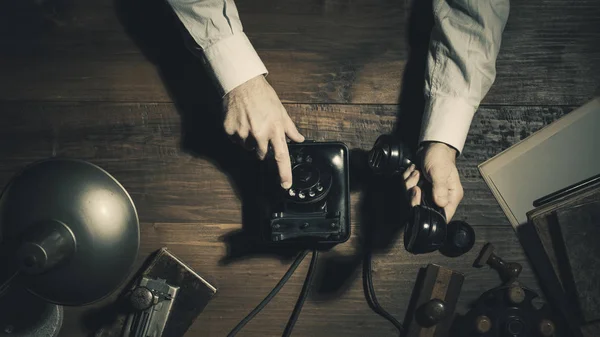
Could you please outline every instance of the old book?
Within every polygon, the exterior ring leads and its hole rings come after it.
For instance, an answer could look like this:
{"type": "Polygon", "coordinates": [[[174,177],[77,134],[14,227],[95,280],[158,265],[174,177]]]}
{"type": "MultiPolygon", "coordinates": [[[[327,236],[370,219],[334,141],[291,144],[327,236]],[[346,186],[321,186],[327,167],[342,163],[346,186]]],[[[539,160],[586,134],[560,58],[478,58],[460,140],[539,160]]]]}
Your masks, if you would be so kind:
{"type": "Polygon", "coordinates": [[[576,300],[584,321],[589,322],[600,319],[600,247],[598,243],[600,239],[600,193],[596,193],[592,200],[586,201],[567,209],[557,210],[556,214],[559,232],[556,237],[563,240],[555,245],[566,250],[558,256],[565,256],[564,263],[558,265],[563,267],[563,280],[570,280],[564,283],[566,292],[576,300]]]}
{"type": "Polygon", "coordinates": [[[162,337],[182,337],[192,324],[205,308],[218,290],[208,282],[166,248],[161,248],[151,260],[140,276],[152,278],[159,278],[164,280],[170,285],[180,287],[162,337]]]}
{"type": "Polygon", "coordinates": [[[600,157],[597,152],[600,147],[600,97],[596,97],[585,105],[572,111],[534,133],[525,139],[498,154],[478,166],[481,175],[495,197],[509,221],[516,230],[519,226],[527,223],[527,212],[534,209],[533,201],[543,196],[594,176],[600,173],[600,157]]]}
{"type": "MultiPolygon", "coordinates": [[[[549,268],[557,278],[568,301],[570,309],[575,312],[575,316],[580,318],[580,323],[587,323],[600,319],[600,285],[597,281],[600,274],[600,245],[596,244],[600,241],[600,179],[592,184],[572,191],[531,211],[528,215],[551,265],[549,268]]],[[[542,261],[532,261],[536,269],[544,268],[542,261]]]]}

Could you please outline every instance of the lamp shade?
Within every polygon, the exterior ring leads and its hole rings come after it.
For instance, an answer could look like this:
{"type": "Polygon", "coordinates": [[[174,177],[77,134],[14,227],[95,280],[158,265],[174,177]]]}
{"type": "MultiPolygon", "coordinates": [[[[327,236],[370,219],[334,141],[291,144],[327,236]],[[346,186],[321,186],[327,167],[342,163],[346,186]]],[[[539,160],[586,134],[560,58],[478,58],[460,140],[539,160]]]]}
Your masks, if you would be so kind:
{"type": "Polygon", "coordinates": [[[137,257],[139,246],[139,222],[134,203],[122,185],[106,171],[95,165],[82,160],[53,158],[35,163],[27,167],[12,179],[0,197],[0,243],[16,264],[19,271],[18,283],[23,285],[32,293],[50,302],[62,305],[82,305],[95,302],[109,295],[120,287],[129,276],[137,257]]]}

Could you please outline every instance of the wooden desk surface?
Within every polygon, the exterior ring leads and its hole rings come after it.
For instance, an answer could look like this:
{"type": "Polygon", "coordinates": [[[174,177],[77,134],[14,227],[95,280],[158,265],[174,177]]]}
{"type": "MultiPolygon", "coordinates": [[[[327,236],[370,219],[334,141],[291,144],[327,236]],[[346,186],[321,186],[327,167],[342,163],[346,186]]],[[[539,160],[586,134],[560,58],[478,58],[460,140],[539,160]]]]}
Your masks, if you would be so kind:
{"type": "MultiPolygon", "coordinates": [[[[188,336],[223,336],[269,292],[288,267],[289,261],[263,254],[226,259],[231,252],[224,238],[241,228],[244,192],[238,193],[236,158],[226,157],[213,104],[204,98],[211,93],[197,60],[190,56],[161,1],[105,0],[50,1],[43,9],[29,4],[34,1],[4,1],[0,13],[0,115],[3,127],[0,137],[0,183],[4,185],[19,168],[33,161],[53,156],[76,157],[94,162],[112,173],[129,191],[139,211],[142,241],[138,266],[152,251],[167,246],[219,289],[219,293],[189,331],[188,336]]],[[[422,85],[422,51],[427,42],[427,9],[415,8],[411,1],[357,0],[237,0],[246,31],[270,72],[269,79],[303,134],[309,139],[343,141],[352,149],[369,150],[379,134],[391,131],[399,114],[404,132],[415,134],[420,126],[408,122],[418,109],[422,85]]],[[[416,257],[406,253],[400,239],[375,253],[373,267],[375,287],[381,304],[398,318],[404,317],[418,269],[431,262],[462,271],[466,276],[458,310],[464,313],[470,301],[500,282],[495,271],[470,267],[483,243],[492,241],[503,258],[524,264],[521,281],[535,289],[539,289],[522,250],[507,220],[476,170],[478,164],[587,101],[600,91],[600,5],[597,0],[583,0],[573,3],[551,0],[513,1],[498,63],[497,80],[475,116],[464,151],[458,164],[466,195],[455,217],[474,225],[478,243],[468,255],[453,259],[435,253],[416,257]]],[[[349,242],[322,256],[333,285],[319,287],[305,305],[293,336],[395,336],[395,328],[370,310],[364,298],[356,256],[360,249],[361,229],[370,224],[360,205],[365,194],[358,189],[351,194],[353,235],[349,242]]],[[[271,304],[244,329],[240,336],[278,336],[282,332],[304,279],[308,259],[271,304]]],[[[104,302],[86,308],[67,308],[62,336],[88,336],[104,302]]]]}

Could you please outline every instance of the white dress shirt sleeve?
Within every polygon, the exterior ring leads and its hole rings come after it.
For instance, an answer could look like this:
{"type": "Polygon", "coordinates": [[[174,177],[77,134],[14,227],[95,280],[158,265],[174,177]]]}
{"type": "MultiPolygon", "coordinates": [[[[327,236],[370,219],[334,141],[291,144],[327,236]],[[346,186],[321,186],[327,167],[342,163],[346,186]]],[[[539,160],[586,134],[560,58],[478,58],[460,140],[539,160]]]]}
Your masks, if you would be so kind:
{"type": "Polygon", "coordinates": [[[196,43],[202,50],[206,63],[214,75],[222,96],[227,94],[236,87],[254,77],[268,74],[267,70],[244,32],[237,8],[233,0],[166,0],[196,43]]]}
{"type": "Polygon", "coordinates": [[[502,34],[509,14],[509,0],[434,0],[434,25],[431,36],[427,60],[427,70],[425,76],[425,97],[426,101],[420,137],[420,142],[433,141],[446,143],[461,153],[474,115],[480,103],[489,90],[496,77],[496,60],[500,47],[502,34]]]}

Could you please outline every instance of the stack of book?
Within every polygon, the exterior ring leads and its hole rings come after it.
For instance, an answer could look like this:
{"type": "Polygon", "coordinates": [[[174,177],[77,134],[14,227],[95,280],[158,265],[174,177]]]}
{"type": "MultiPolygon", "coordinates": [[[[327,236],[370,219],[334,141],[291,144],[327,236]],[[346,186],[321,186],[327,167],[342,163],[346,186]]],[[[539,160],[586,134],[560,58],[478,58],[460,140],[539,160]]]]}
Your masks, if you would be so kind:
{"type": "Polygon", "coordinates": [[[551,265],[551,269],[560,284],[565,295],[570,309],[573,310],[580,324],[593,322],[600,319],[600,182],[600,175],[560,194],[528,213],[531,225],[535,230],[535,234],[539,239],[551,265]]]}
{"type": "Polygon", "coordinates": [[[546,298],[564,318],[566,327],[572,336],[582,336],[580,326],[600,319],[600,203],[600,96],[570,112],[478,166],[480,173],[515,230],[536,274],[546,298]]]}

